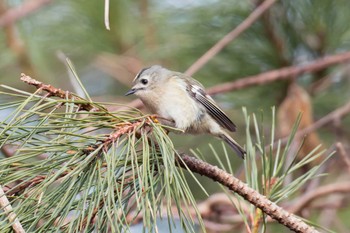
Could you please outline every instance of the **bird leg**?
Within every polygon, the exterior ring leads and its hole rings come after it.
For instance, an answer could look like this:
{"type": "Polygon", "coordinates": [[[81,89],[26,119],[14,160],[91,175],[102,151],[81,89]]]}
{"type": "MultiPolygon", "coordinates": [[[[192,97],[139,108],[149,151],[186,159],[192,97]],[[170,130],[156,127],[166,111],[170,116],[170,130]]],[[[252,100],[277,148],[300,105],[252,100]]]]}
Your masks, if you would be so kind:
{"type": "Polygon", "coordinates": [[[160,123],[158,119],[159,116],[155,115],[151,115],[149,116],[151,120],[155,123],[160,123]]]}
{"type": "MultiPolygon", "coordinates": [[[[155,123],[159,123],[159,124],[171,127],[175,127],[175,121],[173,120],[167,119],[163,117],[161,117],[157,115],[150,115],[150,119],[155,123]]],[[[169,134],[169,130],[164,128],[163,129],[165,130],[166,134],[169,134]]]]}

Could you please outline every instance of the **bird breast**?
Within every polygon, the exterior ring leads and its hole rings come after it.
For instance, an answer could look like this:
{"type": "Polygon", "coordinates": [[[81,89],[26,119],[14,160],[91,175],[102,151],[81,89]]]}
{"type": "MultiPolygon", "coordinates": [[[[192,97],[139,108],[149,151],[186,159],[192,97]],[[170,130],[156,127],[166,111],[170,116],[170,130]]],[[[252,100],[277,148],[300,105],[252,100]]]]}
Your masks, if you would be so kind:
{"type": "Polygon", "coordinates": [[[162,86],[162,88],[157,88],[153,89],[153,98],[148,99],[143,101],[149,109],[149,110],[163,118],[170,120],[175,122],[175,127],[184,131],[188,130],[202,118],[204,114],[204,108],[197,103],[187,92],[186,87],[187,84],[182,80],[170,79],[167,84],[162,86]],[[157,104],[151,103],[146,103],[150,101],[157,101],[157,104]]]}

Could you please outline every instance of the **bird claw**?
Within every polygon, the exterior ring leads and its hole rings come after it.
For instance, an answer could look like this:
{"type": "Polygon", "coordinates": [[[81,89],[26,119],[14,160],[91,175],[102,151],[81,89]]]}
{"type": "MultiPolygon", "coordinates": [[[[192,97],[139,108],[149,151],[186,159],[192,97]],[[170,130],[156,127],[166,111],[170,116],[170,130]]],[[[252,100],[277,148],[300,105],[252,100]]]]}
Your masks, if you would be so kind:
{"type": "Polygon", "coordinates": [[[155,123],[160,123],[158,119],[158,116],[156,115],[150,115],[150,119],[155,123]]]}
{"type": "MultiPolygon", "coordinates": [[[[156,115],[150,115],[149,118],[153,123],[157,123],[162,124],[162,123],[159,119],[168,121],[170,121],[166,119],[158,116],[156,115]]],[[[167,135],[168,135],[170,131],[167,129],[163,128],[163,129],[167,135]]]]}

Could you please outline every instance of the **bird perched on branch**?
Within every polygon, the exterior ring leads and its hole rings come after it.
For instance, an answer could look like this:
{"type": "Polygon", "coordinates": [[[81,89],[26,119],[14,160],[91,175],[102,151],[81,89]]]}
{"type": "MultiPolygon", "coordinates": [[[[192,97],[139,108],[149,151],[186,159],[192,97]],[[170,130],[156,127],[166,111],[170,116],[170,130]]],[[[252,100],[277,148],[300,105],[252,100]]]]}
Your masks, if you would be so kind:
{"type": "Polygon", "coordinates": [[[203,86],[196,80],[182,73],[172,71],[157,65],[155,65],[148,68],[144,68],[138,73],[133,82],[133,87],[124,95],[129,95],[134,94],[139,97],[148,109],[153,113],[162,118],[167,119],[167,121],[161,122],[168,126],[175,127],[186,133],[195,134],[207,133],[223,139],[241,158],[244,158],[245,151],[225,130],[233,132],[236,131],[236,126],[218,106],[212,98],[206,94],[203,86]]]}

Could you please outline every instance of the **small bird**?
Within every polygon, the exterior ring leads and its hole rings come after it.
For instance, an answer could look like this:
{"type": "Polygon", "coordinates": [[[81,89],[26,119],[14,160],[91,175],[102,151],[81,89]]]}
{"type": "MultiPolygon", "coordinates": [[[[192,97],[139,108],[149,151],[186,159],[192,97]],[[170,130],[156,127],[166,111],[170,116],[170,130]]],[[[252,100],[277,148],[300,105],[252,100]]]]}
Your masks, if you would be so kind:
{"type": "Polygon", "coordinates": [[[220,138],[226,142],[240,157],[244,159],[245,151],[225,130],[233,132],[236,131],[236,126],[228,117],[217,105],[213,99],[206,93],[204,87],[196,80],[191,77],[181,73],[169,70],[158,65],[154,65],[143,69],[138,73],[133,81],[133,87],[124,95],[129,95],[134,94],[140,98],[144,104],[152,113],[157,115],[161,118],[167,119],[163,122],[160,118],[162,124],[177,128],[186,133],[193,134],[200,134],[207,133],[220,138]]]}

